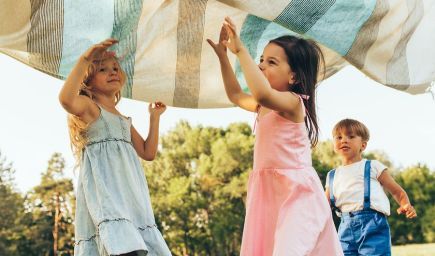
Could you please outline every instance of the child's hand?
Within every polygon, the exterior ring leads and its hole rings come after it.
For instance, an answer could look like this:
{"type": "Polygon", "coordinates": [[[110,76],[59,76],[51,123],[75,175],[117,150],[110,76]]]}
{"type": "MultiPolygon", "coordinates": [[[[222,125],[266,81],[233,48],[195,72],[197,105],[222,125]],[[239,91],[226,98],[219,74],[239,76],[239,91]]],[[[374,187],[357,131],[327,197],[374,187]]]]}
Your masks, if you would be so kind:
{"type": "Polygon", "coordinates": [[[405,213],[406,218],[413,218],[417,216],[416,212],[413,206],[409,204],[406,204],[401,206],[397,209],[397,213],[400,214],[401,214],[405,213]]]}
{"type": "Polygon", "coordinates": [[[233,21],[228,17],[226,17],[223,25],[227,31],[229,40],[225,40],[222,42],[231,52],[235,54],[239,53],[242,48],[243,48],[243,44],[240,39],[236,32],[236,27],[233,21]]]}
{"type": "Polygon", "coordinates": [[[116,39],[109,38],[98,44],[96,44],[90,47],[82,56],[86,61],[92,62],[106,56],[115,56],[115,52],[108,52],[107,49],[118,42],[116,39]]]}
{"type": "Polygon", "coordinates": [[[227,47],[223,44],[224,41],[228,41],[229,37],[226,29],[223,25],[221,28],[219,39],[219,41],[216,45],[212,40],[208,39],[207,40],[207,41],[214,50],[218,57],[220,58],[226,56],[227,51],[227,47]]]}
{"type": "Polygon", "coordinates": [[[166,105],[161,102],[154,102],[149,104],[149,112],[151,116],[155,116],[155,115],[159,116],[164,113],[166,109],[166,105]]]}

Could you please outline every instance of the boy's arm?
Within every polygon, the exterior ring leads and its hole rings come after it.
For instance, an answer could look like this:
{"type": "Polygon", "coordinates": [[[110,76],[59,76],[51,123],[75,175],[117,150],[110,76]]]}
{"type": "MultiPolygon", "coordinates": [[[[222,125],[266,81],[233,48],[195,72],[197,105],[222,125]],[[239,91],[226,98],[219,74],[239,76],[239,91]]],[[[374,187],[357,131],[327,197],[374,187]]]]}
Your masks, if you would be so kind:
{"type": "Polygon", "coordinates": [[[385,189],[392,195],[395,200],[400,206],[397,210],[398,214],[400,214],[405,213],[407,218],[413,218],[417,216],[416,212],[414,208],[411,204],[407,195],[403,188],[397,183],[396,182],[390,174],[386,168],[378,178],[378,180],[385,189]]]}
{"type": "Polygon", "coordinates": [[[330,205],[331,204],[329,196],[330,190],[329,192],[329,188],[328,186],[325,190],[325,194],[327,201],[329,204],[330,205]]]}

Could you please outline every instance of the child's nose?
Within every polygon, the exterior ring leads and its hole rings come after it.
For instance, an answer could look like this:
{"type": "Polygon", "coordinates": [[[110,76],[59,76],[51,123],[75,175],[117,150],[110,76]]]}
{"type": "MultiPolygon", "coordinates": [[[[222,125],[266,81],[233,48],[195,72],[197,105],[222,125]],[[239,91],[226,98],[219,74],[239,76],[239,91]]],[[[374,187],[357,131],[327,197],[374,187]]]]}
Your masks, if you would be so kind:
{"type": "Polygon", "coordinates": [[[264,66],[260,63],[261,64],[258,64],[259,69],[262,71],[264,70],[264,66]]]}

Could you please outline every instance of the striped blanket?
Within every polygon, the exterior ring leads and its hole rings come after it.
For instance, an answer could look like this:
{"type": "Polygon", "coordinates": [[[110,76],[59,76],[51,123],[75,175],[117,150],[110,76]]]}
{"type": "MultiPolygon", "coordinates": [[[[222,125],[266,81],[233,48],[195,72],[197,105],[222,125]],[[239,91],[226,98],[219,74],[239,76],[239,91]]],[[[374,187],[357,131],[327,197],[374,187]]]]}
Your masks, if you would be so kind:
{"type": "MultiPolygon", "coordinates": [[[[268,40],[284,34],[297,34],[314,39],[321,44],[326,56],[326,78],[350,63],[373,79],[389,87],[415,94],[427,91],[435,77],[435,0],[219,0],[92,0],[1,0],[0,5],[0,51],[36,69],[64,80],[79,56],[91,45],[110,37],[120,40],[115,50],[128,77],[128,81],[122,92],[124,97],[145,101],[160,100],[171,106],[194,108],[209,108],[230,106],[223,88],[218,60],[210,46],[206,42],[206,38],[217,40],[224,17],[229,16],[236,22],[242,39],[252,55],[257,60],[268,40]]],[[[243,87],[247,90],[239,65],[233,55],[229,55],[234,69],[243,87]]]]}

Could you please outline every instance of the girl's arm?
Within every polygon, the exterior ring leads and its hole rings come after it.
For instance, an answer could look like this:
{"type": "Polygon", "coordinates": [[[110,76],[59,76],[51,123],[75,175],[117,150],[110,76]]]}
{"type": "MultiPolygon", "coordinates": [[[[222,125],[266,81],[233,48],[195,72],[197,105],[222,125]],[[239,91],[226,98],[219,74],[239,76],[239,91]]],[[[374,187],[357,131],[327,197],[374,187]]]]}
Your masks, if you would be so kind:
{"type": "MultiPolygon", "coordinates": [[[[89,120],[89,116],[98,115],[99,112],[97,108],[91,108],[90,106],[94,105],[91,100],[87,97],[79,94],[80,88],[81,90],[83,80],[84,80],[89,66],[94,59],[99,57],[111,46],[117,42],[116,40],[112,39],[107,39],[101,43],[94,45],[87,50],[79,59],[69,75],[68,76],[60,92],[59,96],[59,100],[61,104],[65,109],[69,113],[85,119],[89,120]],[[92,109],[97,113],[91,113],[92,109]]],[[[107,54],[113,54],[112,52],[107,54]]]]}
{"type": "Polygon", "coordinates": [[[228,40],[228,35],[225,28],[223,26],[221,30],[218,44],[216,44],[211,40],[207,38],[207,42],[211,45],[219,59],[220,63],[221,71],[226,93],[230,101],[236,105],[244,109],[252,112],[256,112],[258,104],[252,96],[243,92],[237,80],[227,55],[226,47],[221,43],[225,40],[228,40]]]}
{"type": "Polygon", "coordinates": [[[86,110],[90,110],[90,106],[93,102],[88,97],[78,94],[82,86],[81,84],[85,77],[90,62],[81,56],[74,67],[71,72],[68,76],[59,94],[59,100],[64,109],[69,113],[77,116],[83,119],[88,119],[85,116],[90,114],[86,110]]]}
{"type": "Polygon", "coordinates": [[[298,96],[290,92],[283,92],[273,89],[270,85],[268,81],[250,55],[248,51],[244,46],[237,34],[235,25],[230,18],[226,17],[225,19],[226,23],[224,25],[229,36],[229,41],[223,41],[223,44],[233,52],[239,58],[242,70],[245,76],[249,88],[256,102],[263,106],[277,111],[289,113],[292,115],[296,115],[300,112],[301,106],[301,102],[298,96]]]}
{"type": "Polygon", "coordinates": [[[379,176],[378,180],[385,189],[392,195],[395,200],[400,206],[397,210],[397,213],[400,214],[405,213],[406,217],[409,218],[413,218],[417,216],[416,212],[412,205],[411,204],[407,195],[403,188],[398,184],[395,181],[388,171],[389,170],[384,170],[380,176],[379,176]]]}
{"type": "Polygon", "coordinates": [[[149,132],[146,140],[143,139],[133,126],[131,128],[131,133],[133,146],[137,152],[138,156],[147,161],[153,161],[157,153],[159,130],[160,115],[166,110],[166,106],[160,102],[156,102],[154,108],[151,103],[149,106],[150,118],[149,132]]]}

